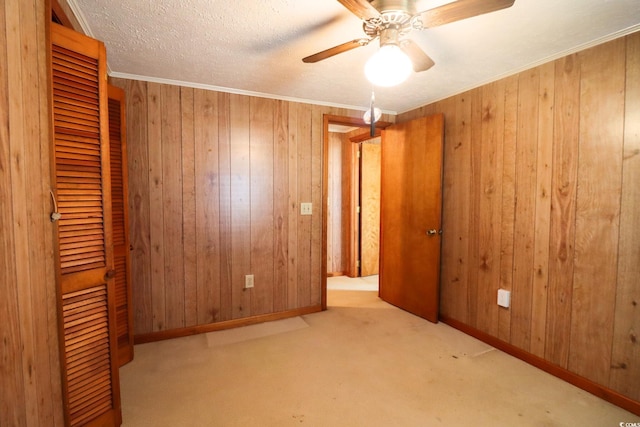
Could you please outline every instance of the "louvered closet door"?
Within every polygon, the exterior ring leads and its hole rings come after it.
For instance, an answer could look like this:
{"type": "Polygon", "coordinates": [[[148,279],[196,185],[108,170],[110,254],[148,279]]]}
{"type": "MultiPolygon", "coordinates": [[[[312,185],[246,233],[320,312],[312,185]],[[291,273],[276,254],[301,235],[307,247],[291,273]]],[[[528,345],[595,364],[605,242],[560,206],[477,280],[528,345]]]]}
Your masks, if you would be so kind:
{"type": "Polygon", "coordinates": [[[132,300],[130,280],[130,260],[128,224],[128,191],[126,145],[124,94],[122,89],[109,85],[108,90],[110,156],[111,176],[112,222],[114,253],[116,302],[116,316],[118,357],[119,367],[133,360],[133,315],[131,302],[132,300]]]}
{"type": "Polygon", "coordinates": [[[55,191],[60,219],[57,224],[58,250],[58,281],[61,297],[60,306],[63,383],[65,390],[65,413],[68,425],[119,425],[121,420],[118,372],[116,354],[115,303],[111,217],[107,93],[104,44],[52,23],[51,28],[54,141],[54,163],[55,191]]]}

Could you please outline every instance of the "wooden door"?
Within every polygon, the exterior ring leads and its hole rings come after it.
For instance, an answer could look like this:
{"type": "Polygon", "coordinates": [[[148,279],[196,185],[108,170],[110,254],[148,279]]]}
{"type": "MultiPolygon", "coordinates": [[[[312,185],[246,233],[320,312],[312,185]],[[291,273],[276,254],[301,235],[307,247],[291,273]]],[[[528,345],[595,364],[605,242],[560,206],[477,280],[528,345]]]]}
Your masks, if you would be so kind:
{"type": "Polygon", "coordinates": [[[433,322],[438,321],[440,254],[441,228],[443,115],[435,115],[388,127],[383,132],[382,152],[381,203],[381,234],[380,297],[390,303],[433,322]]]}
{"type": "Polygon", "coordinates": [[[380,219],[380,188],[381,154],[380,137],[375,140],[361,143],[360,192],[360,245],[361,263],[360,276],[378,275],[379,267],[379,241],[380,219]]]}
{"type": "Polygon", "coordinates": [[[108,90],[110,164],[111,176],[112,221],[115,280],[116,320],[118,361],[120,367],[133,359],[133,323],[130,252],[128,210],[128,187],[124,93],[122,89],[109,85],[108,90]]]}
{"type": "Polygon", "coordinates": [[[121,424],[118,367],[116,357],[114,267],[111,219],[110,160],[108,137],[108,121],[105,47],[102,43],[53,23],[51,27],[51,54],[53,117],[53,159],[54,191],[60,218],[57,222],[57,273],[61,346],[62,379],[65,403],[65,416],[68,425],[117,425],[121,424]]]}

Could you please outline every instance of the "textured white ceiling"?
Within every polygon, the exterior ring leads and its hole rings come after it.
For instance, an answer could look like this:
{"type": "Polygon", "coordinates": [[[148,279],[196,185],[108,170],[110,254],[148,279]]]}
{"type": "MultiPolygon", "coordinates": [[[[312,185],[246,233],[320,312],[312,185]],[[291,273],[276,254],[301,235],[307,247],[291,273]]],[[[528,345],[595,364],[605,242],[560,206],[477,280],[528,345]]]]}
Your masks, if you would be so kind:
{"type": "MultiPolygon", "coordinates": [[[[364,62],[378,49],[376,42],[314,64],[305,64],[300,59],[316,52],[363,36],[361,21],[334,0],[68,0],[88,34],[106,42],[110,73],[115,76],[183,84],[233,92],[364,109],[368,107],[372,88],[363,75],[364,62]]],[[[387,112],[401,113],[593,45],[640,29],[640,0],[517,0],[511,8],[411,34],[412,38],[435,60],[436,65],[428,71],[413,74],[405,83],[393,88],[376,88],[376,105],[387,112]]],[[[449,1],[445,0],[416,0],[420,11],[449,1]]]]}

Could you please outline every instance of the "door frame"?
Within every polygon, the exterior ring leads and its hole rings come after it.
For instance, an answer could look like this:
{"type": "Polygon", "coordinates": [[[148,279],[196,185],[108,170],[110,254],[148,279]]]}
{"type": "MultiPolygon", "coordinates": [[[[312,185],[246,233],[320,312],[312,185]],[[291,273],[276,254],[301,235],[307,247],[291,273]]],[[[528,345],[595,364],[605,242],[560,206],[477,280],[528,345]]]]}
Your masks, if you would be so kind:
{"type": "MultiPolygon", "coordinates": [[[[362,118],[323,114],[323,137],[322,172],[322,264],[321,269],[322,273],[321,286],[321,302],[322,310],[327,310],[327,253],[328,237],[327,233],[328,217],[328,203],[329,139],[329,125],[331,124],[367,128],[371,125],[365,124],[362,118]]],[[[369,139],[375,137],[383,135],[382,130],[394,123],[383,121],[376,122],[375,136],[368,134],[365,139],[369,139]]]]}

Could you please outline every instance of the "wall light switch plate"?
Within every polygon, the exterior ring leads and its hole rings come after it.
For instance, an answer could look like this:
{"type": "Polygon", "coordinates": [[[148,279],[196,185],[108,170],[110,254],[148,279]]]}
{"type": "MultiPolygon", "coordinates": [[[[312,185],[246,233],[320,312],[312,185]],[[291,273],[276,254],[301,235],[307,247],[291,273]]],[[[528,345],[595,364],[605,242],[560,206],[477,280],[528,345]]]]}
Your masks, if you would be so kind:
{"type": "Polygon", "coordinates": [[[312,203],[301,203],[300,206],[300,214],[303,215],[312,215],[312,203]]]}
{"type": "Polygon", "coordinates": [[[254,275],[246,275],[245,278],[245,289],[254,287],[254,275]]]}
{"type": "Polygon", "coordinates": [[[509,308],[510,304],[510,291],[502,289],[499,289],[498,292],[497,304],[502,307],[509,308]]]}

